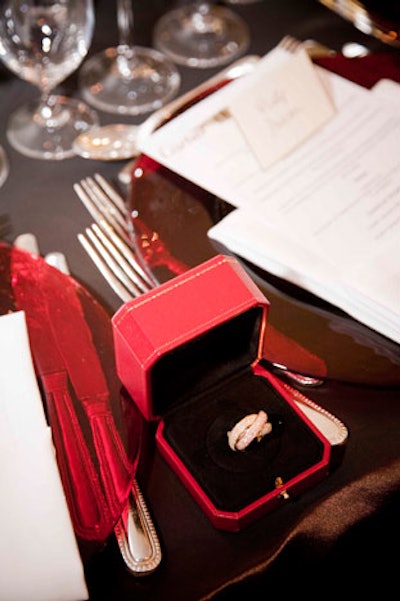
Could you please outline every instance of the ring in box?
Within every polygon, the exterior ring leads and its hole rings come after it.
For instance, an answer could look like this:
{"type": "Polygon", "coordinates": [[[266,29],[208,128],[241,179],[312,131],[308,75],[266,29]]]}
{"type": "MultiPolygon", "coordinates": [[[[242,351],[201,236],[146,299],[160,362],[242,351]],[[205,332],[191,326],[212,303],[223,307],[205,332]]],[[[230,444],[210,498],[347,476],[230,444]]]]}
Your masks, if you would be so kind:
{"type": "Polygon", "coordinates": [[[298,408],[283,384],[260,364],[268,305],[267,300],[235,258],[219,255],[126,304],[112,317],[118,375],[134,401],[148,420],[159,419],[156,436],[158,449],[194,497],[215,527],[236,532],[257,518],[313,485],[328,473],[331,445],[298,408]],[[243,451],[232,450],[228,443],[228,433],[244,416],[264,410],[273,429],[259,441],[255,440],[243,451]]]}

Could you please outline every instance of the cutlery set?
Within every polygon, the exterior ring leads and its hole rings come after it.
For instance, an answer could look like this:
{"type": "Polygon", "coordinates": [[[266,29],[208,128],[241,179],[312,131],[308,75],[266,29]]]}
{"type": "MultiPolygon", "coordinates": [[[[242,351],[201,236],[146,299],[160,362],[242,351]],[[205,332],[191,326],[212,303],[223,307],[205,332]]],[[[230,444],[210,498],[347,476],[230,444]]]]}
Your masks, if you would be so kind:
{"type": "MultiPolygon", "coordinates": [[[[42,261],[38,260],[35,272],[24,268],[25,254],[20,257],[22,277],[16,278],[14,286],[18,307],[26,312],[36,369],[42,385],[56,449],[62,479],[77,535],[85,540],[103,540],[114,526],[114,533],[126,565],[133,574],[140,575],[152,572],[161,562],[161,548],[153,522],[138,484],[133,475],[135,464],[128,458],[111,410],[109,389],[75,289],[63,280],[60,287],[59,271],[45,269],[42,261]],[[82,430],[82,425],[74,406],[72,390],[86,413],[94,446],[94,457],[82,430]],[[100,467],[95,469],[94,458],[100,467]],[[62,306],[62,311],[56,308],[62,306]]],[[[39,247],[33,234],[23,234],[14,241],[16,247],[39,255],[39,247]]],[[[58,253],[46,255],[48,262],[65,274],[67,267],[65,257],[58,253]]],[[[14,253],[14,264],[18,269],[19,253],[14,253]]]]}

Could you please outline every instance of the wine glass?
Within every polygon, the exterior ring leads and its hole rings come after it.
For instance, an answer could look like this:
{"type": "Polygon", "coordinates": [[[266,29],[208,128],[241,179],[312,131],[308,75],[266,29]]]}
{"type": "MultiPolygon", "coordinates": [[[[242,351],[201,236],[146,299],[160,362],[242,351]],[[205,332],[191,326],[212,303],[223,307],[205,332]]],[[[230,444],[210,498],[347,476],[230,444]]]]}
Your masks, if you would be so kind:
{"type": "Polygon", "coordinates": [[[0,5],[0,58],[10,70],[25,80],[37,86],[41,92],[41,99],[19,107],[11,116],[8,125],[7,133],[10,144],[21,153],[33,158],[52,159],[63,159],[74,155],[72,144],[77,135],[97,124],[98,120],[96,113],[82,102],[62,96],[51,94],[55,87],[79,66],[86,54],[92,38],[94,23],[94,14],[92,0],[4,0],[0,5]]]}
{"type": "Polygon", "coordinates": [[[199,68],[207,68],[227,64],[245,52],[249,46],[250,40],[249,29],[243,19],[230,9],[203,1],[196,1],[170,11],[163,15],[156,24],[154,31],[154,41],[155,47],[171,58],[175,62],[182,65],[199,68]]]}
{"type": "Polygon", "coordinates": [[[7,178],[9,171],[9,166],[7,157],[5,152],[2,146],[0,144],[0,187],[1,187],[7,178]]]}
{"type": "Polygon", "coordinates": [[[133,15],[132,0],[117,0],[117,18],[119,38],[119,46],[109,48],[89,59],[82,68],[80,74],[80,85],[84,99],[97,108],[108,112],[131,115],[136,115],[157,109],[173,97],[180,85],[180,76],[174,64],[161,53],[151,48],[134,45],[133,40],[133,15]]]}

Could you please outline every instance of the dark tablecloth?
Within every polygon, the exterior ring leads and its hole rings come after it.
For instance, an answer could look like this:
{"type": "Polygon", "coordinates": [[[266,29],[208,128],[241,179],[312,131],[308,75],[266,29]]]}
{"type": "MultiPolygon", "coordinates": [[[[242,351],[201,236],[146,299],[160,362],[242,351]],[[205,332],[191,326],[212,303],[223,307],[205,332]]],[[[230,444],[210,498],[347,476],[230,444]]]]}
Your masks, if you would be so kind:
{"type": "MultiPolygon", "coordinates": [[[[399,387],[354,385],[329,380],[324,386],[307,391],[312,399],[339,417],[349,428],[350,435],[342,462],[325,480],[298,498],[238,533],[228,533],[215,529],[153,447],[153,426],[149,424],[149,434],[138,477],[152,513],[162,546],[163,561],[154,574],[140,578],[128,574],[112,536],[104,549],[84,561],[91,601],[160,600],[230,599],[253,595],[268,599],[273,595],[288,597],[300,594],[315,598],[323,596],[358,591],[377,585],[381,595],[397,584],[400,485],[400,391],[399,387]]],[[[9,146],[5,133],[7,118],[14,106],[35,95],[35,90],[0,66],[0,140],[10,159],[11,172],[0,193],[0,214],[8,215],[10,223],[5,238],[11,242],[19,233],[31,231],[38,237],[42,254],[58,249],[67,255],[72,274],[102,302],[111,315],[121,304],[95,270],[75,237],[92,220],[71,191],[73,182],[96,171],[115,181],[122,164],[89,162],[79,158],[51,163],[32,160],[20,155],[9,146]]],[[[399,80],[399,52],[365,35],[314,0],[266,0],[233,8],[249,23],[252,39],[250,53],[263,54],[276,45],[286,33],[302,39],[312,38],[339,51],[346,42],[357,41],[386,58],[367,57],[361,67],[345,59],[325,59],[325,65],[369,86],[377,72],[399,80]]],[[[150,45],[152,28],[158,16],[178,3],[159,0],[135,0],[135,31],[137,44],[150,45]]],[[[97,0],[96,5],[97,26],[90,54],[116,42],[115,2],[97,0]]],[[[218,70],[195,70],[181,67],[181,94],[218,70]]],[[[59,88],[78,97],[77,78],[74,74],[59,88]]],[[[115,116],[100,114],[102,123],[116,121],[115,116]]],[[[141,118],[122,118],[118,121],[139,123],[141,118]]]]}

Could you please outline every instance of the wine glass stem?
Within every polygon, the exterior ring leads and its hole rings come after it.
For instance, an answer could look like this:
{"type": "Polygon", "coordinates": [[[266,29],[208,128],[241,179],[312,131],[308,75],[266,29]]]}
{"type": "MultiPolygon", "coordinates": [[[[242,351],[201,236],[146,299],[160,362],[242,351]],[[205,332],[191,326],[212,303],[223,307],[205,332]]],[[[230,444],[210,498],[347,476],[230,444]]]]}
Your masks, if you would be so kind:
{"type": "Polygon", "coordinates": [[[132,4],[132,0],[117,0],[117,19],[119,40],[119,44],[122,46],[132,47],[134,43],[133,38],[134,20],[132,4]]]}
{"type": "Polygon", "coordinates": [[[52,97],[49,92],[44,92],[41,97],[39,104],[33,116],[34,121],[41,127],[48,129],[58,129],[68,117],[68,115],[64,108],[57,103],[52,101],[52,97]]]}

